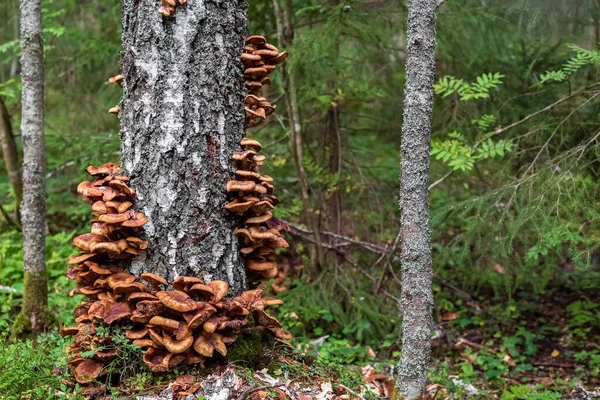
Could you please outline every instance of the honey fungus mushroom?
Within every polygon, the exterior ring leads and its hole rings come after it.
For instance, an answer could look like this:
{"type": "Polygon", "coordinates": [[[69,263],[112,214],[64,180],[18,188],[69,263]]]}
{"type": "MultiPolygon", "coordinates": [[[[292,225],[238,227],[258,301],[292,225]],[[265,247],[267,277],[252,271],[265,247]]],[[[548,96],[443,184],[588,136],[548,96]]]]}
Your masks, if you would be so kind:
{"type": "MultiPolygon", "coordinates": [[[[77,186],[77,191],[90,206],[93,217],[90,232],[74,238],[73,243],[82,253],[69,259],[68,277],[76,281],[78,287],[72,292],[86,297],[73,313],[78,326],[64,328],[61,334],[75,336],[68,350],[70,367],[79,382],[85,385],[102,376],[104,365],[118,355],[114,348],[96,350],[102,346],[113,346],[112,337],[97,336],[96,327],[101,326],[110,330],[115,327],[126,328],[125,337],[144,350],[144,362],[152,372],[166,372],[180,364],[203,364],[207,357],[227,354],[227,347],[243,334],[248,323],[281,339],[290,337],[277,320],[265,312],[265,306],[280,304],[278,300],[263,298],[260,291],[249,291],[235,298],[227,297],[229,286],[225,281],[205,281],[197,277],[181,276],[171,282],[156,274],[145,272],[138,277],[127,272],[128,260],[146,250],[150,244],[141,237],[142,228],[148,221],[147,217],[136,209],[136,192],[118,164],[108,163],[97,167],[91,166],[85,170],[93,177],[77,186]],[[81,356],[86,351],[93,351],[92,359],[81,356]]],[[[282,236],[285,228],[272,214],[278,200],[274,195],[273,178],[258,171],[268,159],[260,153],[264,148],[257,139],[245,137],[240,142],[241,150],[232,155],[235,171],[225,188],[231,200],[224,207],[239,217],[241,226],[234,234],[240,242],[245,265],[253,283],[278,275],[274,249],[288,245],[282,236]]],[[[269,76],[287,56],[260,36],[251,36],[246,41],[241,59],[244,66],[244,80],[249,92],[240,106],[245,108],[247,128],[263,124],[276,109],[262,93],[262,87],[271,83],[269,76]]],[[[163,0],[159,12],[166,17],[173,16],[184,0],[163,0]]],[[[110,79],[111,83],[123,83],[124,75],[118,75],[110,79]]],[[[110,112],[120,113],[117,105],[110,112]]],[[[91,393],[96,386],[88,386],[91,393]]]]}

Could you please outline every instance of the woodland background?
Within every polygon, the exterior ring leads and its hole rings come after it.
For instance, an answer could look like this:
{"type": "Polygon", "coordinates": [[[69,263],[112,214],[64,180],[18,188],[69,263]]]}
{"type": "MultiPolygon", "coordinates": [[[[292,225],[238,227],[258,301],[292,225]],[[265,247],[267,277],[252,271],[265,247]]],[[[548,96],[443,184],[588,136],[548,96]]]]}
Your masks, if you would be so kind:
{"type": "MultiPolygon", "coordinates": [[[[433,121],[431,191],[436,307],[431,384],[441,386],[440,398],[560,399],[580,382],[587,387],[600,386],[600,343],[594,339],[600,331],[599,189],[598,67],[600,63],[600,2],[596,0],[449,0],[439,10],[437,33],[436,95],[433,121]]],[[[310,184],[310,199],[320,231],[326,261],[319,264],[306,227],[307,217],[301,198],[279,75],[268,95],[281,111],[265,126],[252,134],[263,143],[270,161],[266,170],[278,183],[278,217],[302,228],[293,230],[292,249],[280,255],[288,276],[279,295],[285,302],[278,313],[283,323],[295,336],[292,344],[312,355],[323,368],[337,370],[346,365],[373,365],[384,373],[398,354],[399,308],[398,262],[380,251],[397,249],[399,153],[404,81],[405,1],[293,0],[295,33],[288,61],[296,82],[304,152],[303,165],[310,184]]],[[[85,178],[84,167],[119,160],[118,120],[106,111],[119,102],[121,92],[106,81],[119,72],[120,3],[92,0],[47,0],[43,2],[46,77],[47,249],[51,307],[63,324],[72,323],[71,311],[81,299],[67,296],[73,285],[65,276],[66,258],[74,252],[71,237],[86,230],[90,208],[77,197],[76,184],[85,178]]],[[[20,306],[22,283],[21,233],[6,217],[15,211],[15,202],[4,164],[0,162],[0,203],[6,215],[0,219],[0,364],[11,368],[0,368],[0,394],[17,395],[43,382],[49,385],[59,384],[51,372],[60,358],[64,341],[55,332],[40,337],[40,347],[28,342],[8,343],[8,329],[20,306]]],[[[20,104],[18,1],[12,0],[0,3],[0,97],[8,109],[14,133],[19,144],[20,104]]],[[[272,1],[250,1],[250,32],[277,40],[272,1]]],[[[360,370],[337,371],[349,385],[360,381],[360,370]]]]}

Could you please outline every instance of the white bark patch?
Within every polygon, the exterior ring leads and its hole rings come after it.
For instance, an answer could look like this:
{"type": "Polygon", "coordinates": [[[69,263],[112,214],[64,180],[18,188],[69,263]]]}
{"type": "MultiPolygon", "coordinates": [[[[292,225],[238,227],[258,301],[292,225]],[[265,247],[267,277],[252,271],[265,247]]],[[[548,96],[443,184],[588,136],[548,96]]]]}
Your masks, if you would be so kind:
{"type": "Polygon", "coordinates": [[[144,225],[143,229],[147,236],[154,236],[155,232],[155,228],[152,221],[149,217],[151,215],[151,211],[149,207],[147,207],[147,206],[143,208],[143,211],[144,215],[148,217],[148,222],[144,225]]]}
{"type": "Polygon", "coordinates": [[[165,177],[161,176],[157,182],[156,202],[157,202],[162,212],[165,213],[171,208],[176,198],[177,193],[168,186],[169,184],[165,177]]]}
{"type": "Polygon", "coordinates": [[[177,243],[177,239],[172,233],[168,233],[168,236],[169,248],[167,252],[168,258],[168,263],[172,265],[176,265],[177,246],[178,247],[177,243]]]}

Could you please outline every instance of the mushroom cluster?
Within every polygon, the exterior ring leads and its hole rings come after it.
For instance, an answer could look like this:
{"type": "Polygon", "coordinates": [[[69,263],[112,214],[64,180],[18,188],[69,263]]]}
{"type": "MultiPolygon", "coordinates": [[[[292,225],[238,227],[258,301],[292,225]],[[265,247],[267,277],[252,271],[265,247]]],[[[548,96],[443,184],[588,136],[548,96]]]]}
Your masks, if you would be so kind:
{"type": "MultiPolygon", "coordinates": [[[[235,179],[228,181],[226,189],[234,198],[224,208],[242,217],[244,226],[235,231],[236,237],[240,240],[241,252],[244,258],[249,283],[253,284],[276,277],[279,273],[275,252],[276,248],[288,248],[288,243],[283,237],[283,233],[289,230],[288,226],[273,216],[272,211],[279,201],[273,194],[274,189],[272,177],[260,174],[259,167],[263,165],[266,157],[259,154],[263,146],[255,139],[246,137],[241,140],[242,151],[234,153],[232,159],[236,164],[235,179]]],[[[244,77],[248,91],[244,107],[246,115],[245,125],[246,129],[254,127],[265,121],[268,116],[276,109],[262,95],[262,86],[271,83],[268,75],[276,69],[276,65],[283,63],[288,56],[288,52],[281,52],[274,46],[268,43],[263,36],[249,36],[246,41],[241,58],[245,68],[244,77]]]]}
{"type": "Polygon", "coordinates": [[[225,298],[228,292],[228,282],[218,281],[205,282],[197,277],[180,276],[170,286],[165,279],[152,273],[142,273],[139,278],[123,270],[122,262],[147,248],[148,243],[140,238],[137,230],[147,222],[144,215],[131,209],[135,200],[135,191],[128,186],[128,178],[120,174],[120,165],[110,163],[86,169],[95,179],[82,182],[77,189],[87,203],[92,204],[93,219],[91,232],[74,238],[72,243],[84,253],[69,258],[68,277],[77,281],[77,286],[70,295],[81,294],[87,297],[74,311],[76,326],[63,328],[62,335],[74,335],[74,340],[67,350],[71,356],[69,364],[78,383],[86,384],[102,375],[106,364],[119,356],[111,336],[95,334],[98,326],[117,326],[127,329],[125,334],[133,343],[145,349],[144,362],[154,372],[165,372],[180,364],[201,364],[216,352],[225,357],[228,345],[234,342],[253,316],[252,330],[264,330],[281,339],[291,339],[290,335],[275,318],[265,313],[265,307],[282,303],[278,300],[262,296],[262,289],[250,290],[230,300],[225,298]],[[94,354],[89,358],[82,357],[82,352],[94,354]]]}
{"type": "Polygon", "coordinates": [[[282,234],[290,228],[272,215],[272,210],[278,202],[277,197],[273,195],[274,186],[272,185],[273,179],[267,175],[261,175],[258,170],[259,166],[263,164],[265,157],[257,153],[263,148],[258,141],[247,137],[242,139],[240,143],[246,150],[234,153],[233,160],[238,164],[235,172],[236,178],[227,182],[226,190],[235,197],[226,205],[226,209],[241,216],[245,225],[235,231],[235,236],[240,240],[241,252],[245,260],[248,282],[253,283],[274,278],[278,273],[275,251],[278,248],[287,248],[288,244],[282,234]]]}
{"type": "Polygon", "coordinates": [[[262,87],[271,83],[269,76],[276,68],[276,65],[283,63],[288,56],[288,52],[281,52],[274,46],[268,43],[263,36],[250,36],[246,40],[241,59],[244,66],[244,78],[246,86],[248,90],[248,94],[245,98],[245,112],[246,118],[245,123],[247,128],[255,127],[265,121],[268,115],[272,114],[275,110],[275,106],[269,103],[262,93],[262,87]]]}

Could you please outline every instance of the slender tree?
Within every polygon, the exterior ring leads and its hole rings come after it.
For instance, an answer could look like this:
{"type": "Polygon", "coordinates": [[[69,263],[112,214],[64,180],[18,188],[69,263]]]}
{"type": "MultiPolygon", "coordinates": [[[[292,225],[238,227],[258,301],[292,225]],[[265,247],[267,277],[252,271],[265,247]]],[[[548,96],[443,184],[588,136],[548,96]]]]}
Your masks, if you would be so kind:
{"type": "MultiPolygon", "coordinates": [[[[324,266],[325,262],[325,255],[322,243],[318,218],[312,203],[309,180],[303,165],[303,144],[302,125],[297,97],[297,91],[294,74],[288,62],[282,68],[282,76],[286,106],[291,134],[293,160],[299,181],[302,202],[304,209],[306,224],[311,231],[315,244],[309,247],[312,266],[319,272],[324,266]]],[[[276,21],[278,41],[279,45],[284,48],[291,48],[294,36],[294,28],[292,17],[294,13],[292,0],[273,0],[274,13],[276,21]]]]}
{"type": "Polygon", "coordinates": [[[13,133],[10,116],[3,100],[0,97],[0,142],[5,165],[15,200],[15,209],[13,221],[17,227],[20,223],[20,204],[22,200],[22,193],[23,187],[22,182],[21,167],[19,163],[19,159],[16,142],[13,133]]]}
{"type": "Polygon", "coordinates": [[[157,0],[123,0],[123,48],[121,66],[124,77],[124,97],[120,106],[122,163],[137,193],[136,208],[145,214],[149,221],[144,228],[144,234],[149,243],[147,254],[132,261],[132,273],[152,272],[172,280],[183,274],[229,281],[231,294],[239,294],[245,287],[245,274],[237,243],[233,235],[237,221],[223,208],[226,203],[226,182],[233,177],[232,153],[240,150],[239,142],[244,134],[244,84],[240,58],[246,34],[247,18],[247,4],[245,0],[195,0],[178,7],[172,17],[164,17],[157,12],[161,3],[157,0]]]}
{"type": "Polygon", "coordinates": [[[431,344],[433,296],[431,287],[432,273],[432,263],[430,241],[428,182],[430,159],[430,143],[436,44],[435,31],[437,0],[410,1],[407,22],[407,51],[405,96],[401,148],[401,171],[400,198],[401,218],[403,317],[402,353],[399,368],[398,391],[406,399],[415,399],[421,396],[427,377],[431,344]]]}
{"type": "Polygon", "coordinates": [[[22,0],[20,4],[21,22],[21,41],[22,111],[21,132],[23,143],[23,185],[22,216],[24,267],[24,286],[22,310],[14,325],[13,336],[28,332],[37,333],[46,329],[50,324],[52,319],[46,309],[48,293],[45,265],[45,183],[44,128],[44,81],[41,0],[22,0]]]}

